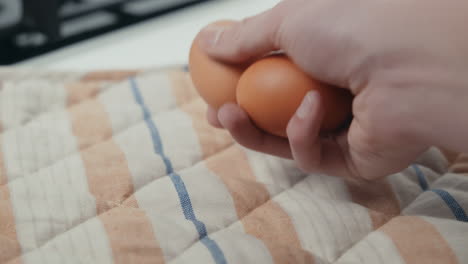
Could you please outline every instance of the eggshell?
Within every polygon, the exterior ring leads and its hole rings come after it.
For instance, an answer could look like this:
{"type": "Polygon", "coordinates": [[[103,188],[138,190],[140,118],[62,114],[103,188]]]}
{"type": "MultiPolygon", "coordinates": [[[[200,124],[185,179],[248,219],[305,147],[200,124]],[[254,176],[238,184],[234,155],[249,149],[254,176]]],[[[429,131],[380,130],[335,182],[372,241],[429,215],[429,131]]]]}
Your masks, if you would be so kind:
{"type": "Polygon", "coordinates": [[[258,127],[274,135],[286,137],[286,127],[300,105],[307,92],[311,90],[315,90],[319,92],[325,109],[325,114],[321,129],[322,132],[332,132],[340,128],[347,120],[351,116],[352,96],[347,90],[327,85],[317,81],[304,72],[290,60],[284,56],[276,55],[261,59],[253,64],[244,72],[239,81],[237,88],[237,100],[240,106],[247,112],[250,117],[258,127]]]}
{"type": "MultiPolygon", "coordinates": [[[[227,102],[236,103],[236,87],[239,79],[246,67],[241,65],[233,65],[218,61],[207,55],[198,45],[198,34],[191,47],[189,58],[189,66],[191,78],[194,85],[201,97],[205,100],[207,104],[217,109],[227,102]]],[[[233,23],[235,21],[225,20],[212,23],[215,25],[228,25],[233,23]]]]}

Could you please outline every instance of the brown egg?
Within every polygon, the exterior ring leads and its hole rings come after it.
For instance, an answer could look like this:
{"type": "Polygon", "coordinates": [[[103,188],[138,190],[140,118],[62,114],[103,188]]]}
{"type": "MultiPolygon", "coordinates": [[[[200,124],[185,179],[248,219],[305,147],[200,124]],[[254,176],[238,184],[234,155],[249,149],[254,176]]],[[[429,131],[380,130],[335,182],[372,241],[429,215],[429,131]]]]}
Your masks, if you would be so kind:
{"type": "Polygon", "coordinates": [[[325,114],[321,130],[323,132],[332,132],[340,128],[347,120],[351,116],[352,96],[347,90],[326,85],[315,80],[305,73],[286,57],[280,55],[276,55],[261,59],[249,67],[242,75],[237,87],[237,100],[240,106],[245,110],[256,125],[265,131],[277,136],[286,137],[286,128],[289,121],[292,118],[308,91],[315,90],[319,92],[325,109],[325,114]]]}
{"type": "MultiPolygon", "coordinates": [[[[189,58],[189,66],[191,78],[194,85],[200,95],[208,104],[216,109],[228,102],[236,103],[236,87],[239,79],[246,67],[245,66],[233,65],[218,61],[207,55],[199,46],[197,42],[198,36],[197,36],[194,41],[191,48],[189,58]]],[[[216,25],[224,25],[233,23],[234,21],[225,20],[212,23],[216,25]]]]}

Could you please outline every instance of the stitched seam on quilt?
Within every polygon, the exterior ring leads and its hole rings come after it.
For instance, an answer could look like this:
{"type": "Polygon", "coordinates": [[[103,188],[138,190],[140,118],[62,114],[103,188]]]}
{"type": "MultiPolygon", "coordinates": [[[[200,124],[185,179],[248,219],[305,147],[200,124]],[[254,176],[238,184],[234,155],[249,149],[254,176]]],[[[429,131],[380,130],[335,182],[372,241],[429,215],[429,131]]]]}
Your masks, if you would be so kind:
{"type": "MultiPolygon", "coordinates": [[[[337,261],[343,256],[351,250],[359,243],[366,240],[369,236],[375,232],[379,232],[380,229],[389,222],[393,219],[397,217],[403,216],[405,215],[401,214],[404,210],[410,206],[419,197],[424,193],[426,192],[422,191],[415,197],[415,198],[404,207],[400,209],[400,214],[395,216],[387,221],[380,227],[376,230],[374,230],[370,232],[365,236],[354,244],[352,245],[333,261],[333,263],[337,261]]],[[[426,166],[419,165],[417,166],[423,167],[427,169],[436,174],[440,174],[438,173],[433,170],[433,169],[426,166]]],[[[439,178],[443,177],[446,173],[445,174],[441,174],[443,176],[439,177],[439,178]]],[[[411,167],[406,168],[410,170],[411,167]]],[[[457,220],[449,219],[450,220],[456,221],[457,220]]]]}
{"type": "MultiPolygon", "coordinates": [[[[132,195],[120,203],[116,203],[115,201],[109,201],[116,205],[116,206],[109,208],[104,211],[100,213],[85,219],[82,221],[62,232],[58,233],[52,237],[43,242],[42,244],[35,248],[21,253],[23,255],[17,256],[13,257],[6,261],[8,262],[27,254],[40,249],[48,244],[60,236],[70,231],[79,227],[87,222],[100,216],[116,208],[127,208],[138,209],[147,212],[142,208],[130,206],[122,204],[126,201],[131,197],[136,195],[140,190],[153,183],[163,179],[170,176],[166,174],[158,178],[152,180],[142,185],[132,193],[132,195]]],[[[235,147],[236,143],[232,143],[224,148],[212,154],[205,159],[201,159],[197,161],[193,164],[188,167],[182,168],[176,171],[177,173],[181,173],[192,168],[221,153],[233,147],[235,147]]],[[[104,200],[98,200],[101,201],[106,201],[104,200]]]]}
{"type": "MultiPolygon", "coordinates": [[[[133,209],[137,207],[126,206],[122,204],[118,204],[120,205],[107,209],[99,214],[93,216],[86,219],[64,231],[59,233],[47,240],[37,247],[33,249],[23,252],[21,256],[16,256],[8,260],[7,262],[19,258],[23,255],[39,250],[57,238],[66,233],[79,227],[87,222],[100,216],[116,208],[131,208],[133,209]]],[[[305,177],[296,182],[293,186],[284,189],[263,203],[252,210],[242,218],[234,221],[230,224],[220,229],[207,234],[209,236],[221,231],[229,228],[233,225],[242,220],[249,215],[254,211],[278,196],[289,190],[304,180],[306,176],[305,177]]],[[[236,146],[236,143],[232,143],[232,144],[215,153],[209,156],[205,159],[202,159],[190,166],[183,169],[177,170],[178,173],[181,173],[189,169],[214,157],[223,152],[228,151],[228,149],[236,146]]],[[[139,189],[135,190],[132,196],[136,195],[140,190],[153,183],[170,176],[166,174],[161,177],[154,179],[143,185],[139,189]]],[[[167,261],[169,262],[173,261],[197,243],[201,243],[201,239],[196,241],[188,246],[177,255],[170,260],[167,261]]],[[[145,212],[147,211],[141,208],[136,208],[145,212]]],[[[123,203],[129,199],[130,197],[122,202],[123,203]]]]}
{"type": "MultiPolygon", "coordinates": [[[[114,82],[110,83],[100,82],[86,82],[86,84],[96,84],[99,85],[103,83],[106,83],[105,84],[99,91],[98,93],[94,94],[91,96],[87,97],[68,105],[64,108],[60,109],[62,111],[72,108],[76,105],[78,105],[87,100],[96,98],[98,96],[103,92],[107,91],[108,90],[115,85],[119,84],[121,82],[114,82]]],[[[31,118],[25,120],[21,123],[16,126],[10,127],[7,128],[0,131],[0,135],[11,130],[18,129],[20,129],[37,120],[44,116],[53,112],[49,109],[41,109],[44,111],[37,112],[35,116],[31,118]]],[[[70,83],[73,84],[85,84],[84,82],[77,82],[75,83],[70,83]]],[[[52,105],[56,105],[58,104],[54,104],[52,105]]]]}
{"type": "MultiPolygon", "coordinates": [[[[64,85],[71,84],[97,84],[104,83],[105,85],[95,94],[91,96],[80,99],[82,100],[77,101],[72,104],[68,105],[60,110],[65,111],[78,105],[88,100],[91,100],[108,91],[120,84],[128,82],[128,78],[117,81],[113,80],[93,81],[86,81],[80,80],[63,82],[59,81],[53,81],[64,85]]],[[[154,73],[158,73],[162,74],[167,73],[171,71],[178,70],[182,72],[182,66],[179,67],[175,66],[166,66],[168,67],[163,67],[151,69],[143,71],[139,71],[133,75],[129,76],[134,78],[137,77],[143,77],[154,73]],[[161,70],[166,70],[166,72],[161,72],[161,70]]],[[[12,129],[19,129],[35,121],[41,117],[50,113],[54,112],[49,109],[39,112],[32,118],[27,120],[23,123],[17,126],[8,128],[9,129],[0,130],[0,135],[12,129]]],[[[36,80],[42,80],[51,81],[43,76],[37,75],[40,77],[30,78],[36,80]]],[[[80,73],[76,76],[81,76],[87,72],[80,73]]],[[[5,80],[16,81],[16,79],[7,79],[5,80]]],[[[24,79],[20,81],[28,80],[29,79],[24,79]]]]}
{"type": "MultiPolygon", "coordinates": [[[[230,228],[235,224],[239,223],[240,222],[246,217],[250,215],[255,211],[281,195],[287,191],[290,190],[305,180],[307,176],[306,176],[301,179],[297,181],[294,185],[289,188],[286,188],[273,196],[270,196],[270,198],[260,205],[256,207],[246,214],[241,218],[234,221],[224,227],[221,228],[217,230],[207,234],[207,236],[212,236],[218,233],[230,228]]],[[[193,243],[180,253],[171,259],[168,260],[167,263],[171,263],[174,261],[195,245],[198,243],[201,243],[201,240],[197,240],[197,241],[193,243]]],[[[302,249],[306,251],[308,250],[302,249]]],[[[312,252],[309,253],[313,254],[312,252]]]]}
{"type": "MultiPolygon", "coordinates": [[[[69,157],[73,156],[74,154],[78,154],[83,151],[89,149],[105,142],[115,137],[116,137],[130,129],[139,125],[145,122],[143,115],[141,120],[140,119],[134,123],[130,124],[123,128],[118,131],[113,131],[114,133],[98,142],[77,150],[61,155],[60,158],[53,160],[46,164],[38,168],[31,172],[27,172],[26,174],[19,177],[11,181],[7,181],[6,183],[0,184],[0,186],[6,185],[16,181],[22,179],[28,175],[34,174],[44,169],[51,167],[57,163],[64,160],[69,157]]],[[[194,97],[196,98],[191,99],[185,103],[178,106],[171,107],[167,109],[163,110],[159,112],[151,112],[153,118],[161,115],[169,113],[178,109],[180,109],[197,101],[198,100],[202,100],[198,97],[194,97]]]]}
{"type": "MultiPolygon", "coordinates": [[[[110,80],[98,81],[88,81],[78,80],[74,82],[61,82],[57,81],[57,83],[60,83],[64,85],[73,84],[106,84],[96,93],[91,96],[80,99],[82,100],[77,101],[72,104],[68,105],[60,110],[64,111],[68,111],[67,110],[85,102],[88,100],[92,100],[115,87],[121,84],[128,82],[128,78],[117,81],[110,80]]],[[[29,119],[17,126],[8,128],[8,129],[0,131],[0,135],[12,129],[18,129],[22,128],[35,121],[41,117],[50,113],[54,111],[47,110],[38,112],[33,118],[29,119]]],[[[150,74],[154,73],[151,69],[146,71],[138,72],[130,77],[143,77],[150,74]]],[[[40,78],[34,80],[38,80],[49,80],[44,78],[38,79],[40,78]]],[[[63,89],[67,89],[64,86],[63,89]]]]}
{"type": "MultiPolygon", "coordinates": [[[[58,237],[83,224],[94,218],[98,217],[103,214],[118,207],[123,207],[134,208],[134,207],[119,205],[114,207],[110,208],[98,215],[93,216],[76,225],[72,227],[66,231],[59,233],[55,236],[45,241],[42,245],[35,249],[30,250],[28,252],[40,249],[41,248],[58,237]]],[[[291,188],[286,188],[277,194],[266,201],[262,204],[256,207],[243,217],[220,229],[212,232],[208,234],[208,236],[213,235],[218,232],[222,231],[229,228],[233,225],[242,220],[249,215],[254,211],[278,196],[289,190],[291,188]]],[[[70,154],[54,161],[50,164],[38,169],[36,171],[17,179],[23,179],[40,170],[49,167],[65,158],[74,154],[77,154],[81,151],[75,151],[70,154]]],[[[208,158],[199,160],[195,164],[185,168],[181,169],[180,172],[191,168],[197,164],[215,156],[221,152],[225,151],[235,144],[231,144],[231,145],[209,156],[208,158]]],[[[152,183],[168,176],[169,175],[164,175],[161,177],[153,180],[143,185],[139,188],[133,192],[133,196],[137,193],[143,188],[152,183]]],[[[169,112],[175,109],[180,108],[187,104],[193,103],[197,98],[194,98],[180,106],[161,111],[159,114],[164,114],[165,112],[169,112]]],[[[183,254],[194,245],[201,242],[198,240],[187,247],[187,249],[181,251],[179,254],[172,258],[169,262],[173,261],[183,254]]],[[[122,132],[144,121],[143,119],[136,122],[136,123],[118,131],[116,134],[112,134],[110,138],[117,136],[122,132]]],[[[105,142],[109,138],[106,138],[99,142],[88,146],[85,148],[79,150],[87,149],[105,142]]],[[[76,103],[79,104],[94,97],[94,95],[76,103]]],[[[294,184],[294,185],[298,184],[304,180],[303,178],[294,184]]],[[[95,95],[95,96],[101,93],[102,91],[95,95]]],[[[118,82],[111,85],[117,84],[118,82]]],[[[7,183],[6,184],[13,182],[13,181],[7,183]]],[[[140,210],[147,211],[142,209],[140,210]]],[[[21,257],[17,256],[16,258],[21,257]]]]}

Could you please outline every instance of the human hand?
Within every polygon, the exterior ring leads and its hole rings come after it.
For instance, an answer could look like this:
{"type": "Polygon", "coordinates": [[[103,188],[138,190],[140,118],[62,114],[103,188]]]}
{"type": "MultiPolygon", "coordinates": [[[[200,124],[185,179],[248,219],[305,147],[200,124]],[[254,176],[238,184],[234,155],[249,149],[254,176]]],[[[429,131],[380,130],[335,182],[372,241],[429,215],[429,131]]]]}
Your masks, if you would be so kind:
{"type": "Polygon", "coordinates": [[[468,98],[468,38],[466,31],[468,2],[452,0],[446,1],[431,0],[425,1],[377,1],[363,0],[349,1],[319,0],[315,1],[299,0],[286,0],[264,13],[244,20],[231,26],[206,28],[200,35],[201,45],[209,55],[228,62],[238,63],[261,57],[273,51],[282,50],[302,69],[318,80],[350,90],[355,96],[353,107],[354,119],[347,130],[333,136],[324,138],[319,135],[320,125],[323,113],[319,94],[311,92],[307,95],[287,128],[288,140],[267,134],[255,127],[244,111],[234,104],[227,104],[217,112],[212,109],[208,110],[208,119],[214,126],[226,128],[240,144],[258,151],[287,158],[293,158],[304,171],[325,173],[331,175],[371,180],[402,170],[430,146],[435,145],[462,152],[468,150],[466,136],[468,132],[467,110],[468,98]]]}

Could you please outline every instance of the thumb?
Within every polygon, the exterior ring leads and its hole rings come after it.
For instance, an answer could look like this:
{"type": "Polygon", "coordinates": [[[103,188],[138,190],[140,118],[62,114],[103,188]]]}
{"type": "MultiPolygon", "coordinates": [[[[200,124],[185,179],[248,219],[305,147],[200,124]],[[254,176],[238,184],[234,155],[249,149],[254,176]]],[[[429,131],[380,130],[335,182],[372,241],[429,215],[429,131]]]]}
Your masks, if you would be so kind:
{"type": "Polygon", "coordinates": [[[290,1],[283,1],[274,7],[260,14],[229,25],[211,25],[203,29],[200,33],[198,37],[199,44],[204,51],[209,55],[228,62],[237,63],[248,61],[248,60],[263,56],[270,52],[280,49],[278,41],[279,29],[290,5],[290,1]]]}

